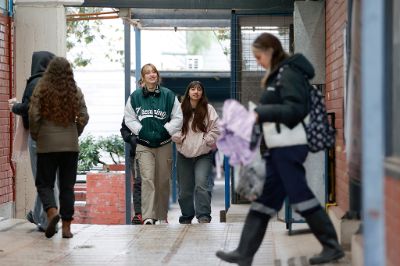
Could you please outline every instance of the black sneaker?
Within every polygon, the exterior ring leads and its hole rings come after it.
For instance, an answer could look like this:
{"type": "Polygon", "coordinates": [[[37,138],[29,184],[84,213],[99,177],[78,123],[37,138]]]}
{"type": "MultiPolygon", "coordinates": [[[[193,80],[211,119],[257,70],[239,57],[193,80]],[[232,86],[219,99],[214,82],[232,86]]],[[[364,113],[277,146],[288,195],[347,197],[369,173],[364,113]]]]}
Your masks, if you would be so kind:
{"type": "MultiPolygon", "coordinates": [[[[39,226],[38,225],[37,230],[40,232],[45,232],[46,231],[43,227],[39,226]]],[[[57,233],[57,228],[56,231],[57,233]]]]}
{"type": "Polygon", "coordinates": [[[179,223],[182,224],[190,224],[192,223],[192,219],[183,217],[182,215],[180,218],[179,216],[179,223]]]}
{"type": "Polygon", "coordinates": [[[132,220],[132,224],[136,225],[140,225],[144,223],[143,222],[142,215],[140,214],[135,214],[135,215],[132,220]]]}
{"type": "Polygon", "coordinates": [[[203,216],[198,218],[198,223],[209,223],[211,222],[211,218],[206,216],[203,216]]]}
{"type": "Polygon", "coordinates": [[[27,220],[31,223],[36,224],[33,218],[33,213],[31,209],[27,214],[26,217],[27,220]]]}

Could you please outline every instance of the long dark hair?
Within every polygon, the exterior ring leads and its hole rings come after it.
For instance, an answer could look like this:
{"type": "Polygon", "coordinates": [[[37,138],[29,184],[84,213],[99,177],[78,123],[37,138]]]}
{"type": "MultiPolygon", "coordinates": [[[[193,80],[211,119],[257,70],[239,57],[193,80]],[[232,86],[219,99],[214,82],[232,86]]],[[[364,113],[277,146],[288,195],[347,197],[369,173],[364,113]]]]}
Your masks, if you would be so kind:
{"type": "MultiPolygon", "coordinates": [[[[255,49],[259,50],[264,51],[270,48],[274,51],[273,52],[271,60],[271,72],[274,71],[277,66],[283,61],[289,57],[289,56],[284,50],[280,41],[277,37],[272,34],[268,33],[263,33],[257,37],[254,41],[252,45],[255,49]]],[[[265,85],[266,80],[267,76],[265,77],[264,77],[262,81],[262,85],[265,85]]]]}
{"type": "Polygon", "coordinates": [[[207,130],[207,126],[205,122],[206,118],[208,121],[208,101],[204,87],[201,82],[197,81],[192,81],[188,85],[183,98],[181,105],[182,110],[183,114],[183,119],[182,134],[185,135],[189,130],[189,122],[192,117],[193,113],[194,113],[193,119],[191,127],[194,132],[199,132],[197,131],[206,132],[207,130]],[[190,102],[189,89],[194,87],[201,88],[203,93],[194,111],[190,102]]]}
{"type": "Polygon", "coordinates": [[[71,66],[67,59],[60,57],[56,57],[49,63],[48,67],[43,76],[40,80],[35,90],[34,95],[31,100],[36,103],[40,103],[40,115],[47,120],[51,121],[60,126],[67,127],[69,124],[74,123],[76,118],[79,113],[79,104],[78,91],[71,66]]]}

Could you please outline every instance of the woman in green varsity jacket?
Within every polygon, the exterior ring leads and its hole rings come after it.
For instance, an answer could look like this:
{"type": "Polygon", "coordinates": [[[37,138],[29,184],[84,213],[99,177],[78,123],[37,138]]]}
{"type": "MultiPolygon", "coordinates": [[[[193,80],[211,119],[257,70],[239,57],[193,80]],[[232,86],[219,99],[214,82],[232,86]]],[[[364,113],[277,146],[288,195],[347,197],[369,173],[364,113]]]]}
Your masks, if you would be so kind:
{"type": "Polygon", "coordinates": [[[145,224],[167,223],[167,217],[170,187],[170,181],[172,166],[172,155],[171,136],[180,130],[182,126],[183,117],[179,101],[172,91],[164,87],[160,87],[160,76],[158,71],[153,64],[145,64],[141,70],[141,79],[144,86],[135,90],[130,96],[127,101],[124,114],[125,124],[131,130],[133,134],[138,136],[137,140],[136,157],[139,164],[139,169],[142,179],[142,216],[145,224]]]}

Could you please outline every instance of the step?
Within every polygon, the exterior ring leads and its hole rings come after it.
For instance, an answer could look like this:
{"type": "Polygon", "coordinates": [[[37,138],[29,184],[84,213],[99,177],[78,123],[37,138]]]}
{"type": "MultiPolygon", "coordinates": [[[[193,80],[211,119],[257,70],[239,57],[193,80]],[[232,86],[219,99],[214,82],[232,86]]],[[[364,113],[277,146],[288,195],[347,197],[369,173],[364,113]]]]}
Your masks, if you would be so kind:
{"type": "Polygon", "coordinates": [[[74,187],[74,190],[77,191],[85,191],[87,190],[87,186],[86,183],[76,183],[74,187]]]}
{"type": "Polygon", "coordinates": [[[86,196],[87,192],[85,191],[75,191],[75,201],[86,201],[86,196]]]}
{"type": "Polygon", "coordinates": [[[76,183],[74,187],[75,200],[78,201],[86,201],[86,197],[87,187],[86,183],[76,183]]]}

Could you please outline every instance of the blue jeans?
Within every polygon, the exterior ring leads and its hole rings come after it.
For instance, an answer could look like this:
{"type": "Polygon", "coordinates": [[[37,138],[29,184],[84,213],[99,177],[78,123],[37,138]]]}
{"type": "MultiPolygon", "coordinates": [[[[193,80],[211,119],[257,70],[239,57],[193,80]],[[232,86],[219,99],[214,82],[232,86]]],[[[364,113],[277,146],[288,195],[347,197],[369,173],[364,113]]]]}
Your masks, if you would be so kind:
{"type": "Polygon", "coordinates": [[[211,219],[211,193],[209,193],[209,178],[212,166],[212,157],[211,153],[192,158],[187,158],[178,152],[177,157],[177,170],[178,192],[178,200],[182,214],[182,219],[191,220],[195,216],[198,218],[205,216],[211,219]]]}
{"type": "MultiPolygon", "coordinates": [[[[33,218],[34,222],[36,223],[38,227],[43,228],[41,229],[46,230],[47,226],[47,213],[43,210],[43,206],[39,196],[40,195],[36,194],[35,199],[34,205],[32,210],[33,218]]],[[[33,140],[29,134],[28,141],[28,145],[30,156],[31,168],[34,180],[34,184],[36,182],[37,164],[37,150],[36,141],[33,140]]],[[[58,185],[56,185],[54,191],[55,199],[56,197],[57,206],[59,206],[58,196],[59,194],[59,190],[58,185]]],[[[58,174],[55,182],[57,183],[58,178],[58,174]]]]}

